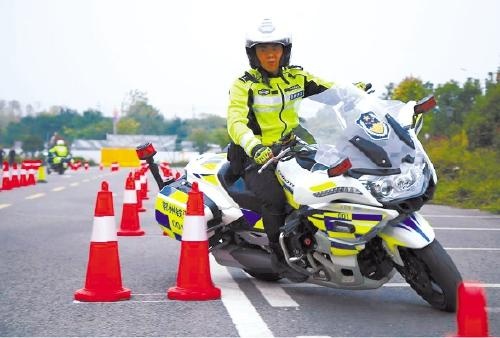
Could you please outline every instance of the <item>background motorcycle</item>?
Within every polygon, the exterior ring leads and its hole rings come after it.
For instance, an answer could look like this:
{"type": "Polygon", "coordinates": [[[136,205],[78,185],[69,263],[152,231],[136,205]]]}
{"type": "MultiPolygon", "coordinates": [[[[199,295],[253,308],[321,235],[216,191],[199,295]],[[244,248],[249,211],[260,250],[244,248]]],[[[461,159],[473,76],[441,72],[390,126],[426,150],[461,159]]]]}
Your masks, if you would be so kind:
{"type": "MultiPolygon", "coordinates": [[[[436,105],[432,96],[418,103],[414,102],[385,101],[368,95],[355,87],[341,85],[302,101],[301,109],[312,115],[307,125],[319,144],[309,145],[297,140],[282,147],[278,155],[262,167],[273,166],[287,198],[289,211],[280,236],[280,243],[289,266],[303,276],[294,282],[308,282],[329,287],[348,289],[375,289],[388,282],[397,270],[415,291],[433,307],[445,311],[456,311],[456,289],[462,278],[452,260],[435,237],[433,229],[417,211],[432,197],[437,181],[435,170],[416,136],[422,125],[422,114],[436,105]]],[[[204,193],[210,250],[220,265],[240,268],[256,278],[268,281],[276,281],[283,277],[272,270],[267,238],[259,212],[259,201],[246,188],[243,179],[233,174],[226,159],[226,154],[204,154],[189,163],[185,168],[186,174],[177,181],[171,178],[163,182],[153,158],[155,151],[150,143],[138,147],[138,157],[146,160],[160,188],[156,201],[155,217],[165,234],[181,241],[185,205],[192,182],[196,181],[204,193]]]]}
{"type": "Polygon", "coordinates": [[[56,172],[61,175],[67,170],[73,158],[69,155],[65,157],[53,156],[55,157],[49,157],[48,160],[49,165],[47,167],[47,172],[49,175],[52,171],[56,172]]]}

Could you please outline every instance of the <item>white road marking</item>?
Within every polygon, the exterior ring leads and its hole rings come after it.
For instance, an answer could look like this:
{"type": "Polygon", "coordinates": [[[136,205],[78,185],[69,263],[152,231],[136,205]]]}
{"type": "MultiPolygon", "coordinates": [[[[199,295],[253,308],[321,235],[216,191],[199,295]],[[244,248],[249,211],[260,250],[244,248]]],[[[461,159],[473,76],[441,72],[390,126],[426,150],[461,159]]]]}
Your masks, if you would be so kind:
{"type": "Polygon", "coordinates": [[[81,182],[90,182],[90,179],[85,179],[81,182]]]}
{"type": "Polygon", "coordinates": [[[10,204],[0,204],[0,209],[6,208],[12,205],[10,204]]]}
{"type": "MultiPolygon", "coordinates": [[[[282,283],[277,285],[277,286],[285,288],[323,288],[324,286],[319,285],[315,284],[305,283],[282,283]]],[[[468,283],[468,285],[477,285],[487,289],[493,288],[492,289],[500,288],[500,284],[496,283],[482,283],[476,284],[472,283],[468,283]]],[[[387,283],[382,286],[384,287],[410,287],[410,285],[404,282],[402,283],[387,283]]]]}
{"type": "Polygon", "coordinates": [[[269,304],[274,307],[297,307],[299,306],[281,287],[276,287],[276,283],[268,283],[252,278],[251,280],[269,304]]]}
{"type": "Polygon", "coordinates": [[[232,277],[227,268],[220,265],[216,262],[212,255],[210,255],[210,264],[212,272],[212,279],[215,285],[221,289],[222,297],[222,301],[232,320],[237,330],[240,337],[274,337],[272,333],[255,308],[250,301],[239,287],[232,277]]]}
{"type": "Polygon", "coordinates": [[[80,184],[78,182],[74,182],[69,185],[73,187],[75,186],[78,186],[80,184]]]}
{"type": "Polygon", "coordinates": [[[45,193],[39,193],[37,194],[32,195],[25,197],[27,198],[24,198],[29,200],[39,198],[45,196],[45,193]]]}
{"type": "Polygon", "coordinates": [[[462,231],[460,230],[469,231],[500,231],[500,228],[473,228],[447,227],[433,227],[433,229],[438,230],[455,230],[462,231]]]}
{"type": "Polygon", "coordinates": [[[428,214],[422,214],[423,217],[442,218],[465,218],[484,219],[500,219],[500,216],[490,215],[479,215],[475,216],[471,215],[446,215],[428,214]]]}
{"type": "Polygon", "coordinates": [[[455,251],[500,251],[500,248],[463,248],[458,247],[456,248],[450,248],[448,247],[444,249],[446,250],[455,251]]]}
{"type": "Polygon", "coordinates": [[[56,187],[51,190],[55,192],[56,192],[64,190],[66,188],[63,186],[59,186],[61,187],[56,187]]]}

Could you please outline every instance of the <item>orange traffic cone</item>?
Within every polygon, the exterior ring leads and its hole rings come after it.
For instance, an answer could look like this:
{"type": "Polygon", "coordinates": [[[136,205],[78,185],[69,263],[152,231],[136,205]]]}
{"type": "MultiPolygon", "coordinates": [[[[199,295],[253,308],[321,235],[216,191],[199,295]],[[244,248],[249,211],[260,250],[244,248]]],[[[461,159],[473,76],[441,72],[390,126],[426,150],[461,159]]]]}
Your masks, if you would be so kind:
{"type": "Polygon", "coordinates": [[[12,189],[11,184],[9,168],[9,165],[7,161],[5,161],[3,162],[3,166],[2,185],[1,190],[10,190],[12,189]]]}
{"type": "Polygon", "coordinates": [[[146,233],[140,228],[140,224],[137,207],[137,194],[135,190],[135,182],[132,176],[132,172],[130,172],[126,180],[125,190],[124,194],[123,203],[122,216],[119,231],[116,233],[120,236],[141,236],[146,233]]]}
{"type": "Polygon", "coordinates": [[[95,209],[93,227],[86,278],[85,287],[76,291],[74,297],[77,301],[99,302],[116,301],[130,299],[131,290],[122,287],[122,283],[115,223],[112,192],[108,188],[108,182],[102,181],[102,190],[98,192],[95,209]]]}
{"type": "Polygon", "coordinates": [[[484,288],[477,283],[463,282],[458,287],[457,329],[458,328],[456,336],[459,337],[488,337],[488,318],[486,310],[486,300],[484,288]]]}
{"type": "Polygon", "coordinates": [[[140,212],[144,212],[147,210],[143,207],[142,200],[142,195],[140,177],[140,172],[136,170],[134,173],[135,188],[136,192],[137,200],[137,210],[140,212]]]}
{"type": "Polygon", "coordinates": [[[27,174],[26,163],[24,162],[21,163],[20,176],[20,186],[23,187],[28,186],[27,174]]]}
{"type": "Polygon", "coordinates": [[[27,161],[27,170],[28,174],[27,183],[29,185],[36,185],[35,172],[35,167],[37,166],[37,162],[35,161],[27,161]]]}
{"type": "Polygon", "coordinates": [[[16,188],[20,187],[19,174],[16,161],[12,165],[11,184],[11,188],[16,188]]]}
{"type": "Polygon", "coordinates": [[[211,277],[210,272],[208,246],[207,227],[204,215],[204,209],[203,194],[198,188],[198,184],[194,182],[191,190],[188,194],[187,208],[184,220],[179,267],[177,278],[177,286],[168,289],[167,295],[169,299],[182,300],[192,300],[196,301],[220,299],[221,295],[220,289],[214,286],[211,277]]]}
{"type": "Polygon", "coordinates": [[[146,171],[143,166],[140,170],[141,175],[140,176],[141,189],[142,199],[147,200],[149,200],[149,198],[147,194],[148,189],[147,186],[147,182],[146,171]]]}

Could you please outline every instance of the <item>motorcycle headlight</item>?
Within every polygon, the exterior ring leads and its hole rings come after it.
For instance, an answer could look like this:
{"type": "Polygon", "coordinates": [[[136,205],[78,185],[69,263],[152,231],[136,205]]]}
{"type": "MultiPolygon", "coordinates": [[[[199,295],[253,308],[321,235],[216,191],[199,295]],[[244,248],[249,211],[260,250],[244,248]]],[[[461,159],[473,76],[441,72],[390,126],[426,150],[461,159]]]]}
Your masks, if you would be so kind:
{"type": "Polygon", "coordinates": [[[430,171],[426,163],[424,162],[417,164],[403,164],[401,167],[401,173],[397,175],[385,176],[363,176],[360,179],[376,199],[382,202],[387,202],[398,199],[409,198],[420,195],[426,190],[430,176],[430,171]]]}

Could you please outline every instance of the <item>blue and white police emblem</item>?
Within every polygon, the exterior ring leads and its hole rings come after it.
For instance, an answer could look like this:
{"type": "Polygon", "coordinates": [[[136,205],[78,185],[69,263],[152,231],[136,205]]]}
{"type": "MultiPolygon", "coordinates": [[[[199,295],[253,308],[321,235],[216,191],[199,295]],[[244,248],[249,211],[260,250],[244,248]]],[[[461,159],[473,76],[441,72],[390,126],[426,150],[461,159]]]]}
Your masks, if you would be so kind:
{"type": "Polygon", "coordinates": [[[377,140],[388,139],[389,133],[389,129],[388,125],[384,122],[380,121],[374,113],[370,111],[366,113],[361,114],[359,118],[355,122],[367,133],[370,138],[377,140]]]}

